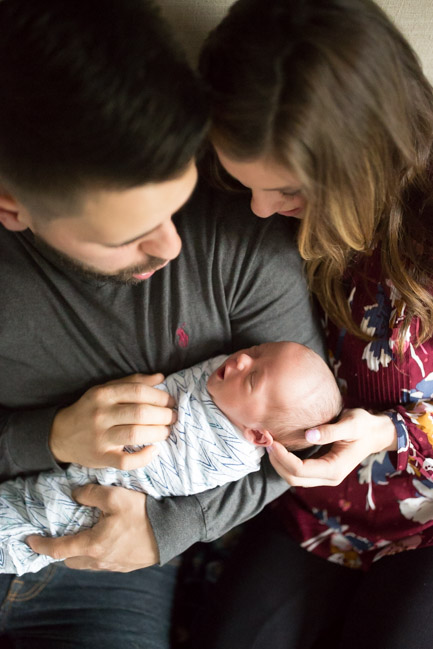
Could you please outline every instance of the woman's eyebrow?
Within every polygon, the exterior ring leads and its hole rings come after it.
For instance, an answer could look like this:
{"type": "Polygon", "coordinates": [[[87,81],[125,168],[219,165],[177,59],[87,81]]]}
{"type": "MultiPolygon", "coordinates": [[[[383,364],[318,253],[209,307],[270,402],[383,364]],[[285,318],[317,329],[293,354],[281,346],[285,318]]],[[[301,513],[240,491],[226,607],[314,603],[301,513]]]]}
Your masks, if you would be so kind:
{"type": "Polygon", "coordinates": [[[285,187],[271,188],[267,188],[263,189],[263,191],[270,192],[274,191],[287,192],[295,192],[300,191],[301,187],[299,186],[283,186],[285,187]]]}

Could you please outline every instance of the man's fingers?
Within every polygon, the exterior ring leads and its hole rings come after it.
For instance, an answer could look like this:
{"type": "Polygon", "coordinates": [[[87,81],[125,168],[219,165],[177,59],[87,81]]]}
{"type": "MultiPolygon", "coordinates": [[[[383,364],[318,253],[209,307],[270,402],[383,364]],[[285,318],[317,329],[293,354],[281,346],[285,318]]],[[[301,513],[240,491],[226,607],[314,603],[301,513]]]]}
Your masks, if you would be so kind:
{"type": "Polygon", "coordinates": [[[115,426],[110,429],[107,434],[107,439],[112,444],[122,448],[125,446],[131,446],[146,445],[165,440],[170,433],[170,426],[150,425],[133,425],[131,426],[115,426]]]}
{"type": "Polygon", "coordinates": [[[129,453],[122,450],[115,452],[107,452],[104,456],[105,465],[125,471],[129,471],[143,467],[150,463],[158,453],[158,448],[152,445],[148,445],[142,449],[129,453]]]}
{"type": "Polygon", "coordinates": [[[110,385],[126,383],[140,383],[151,386],[154,386],[162,383],[165,377],[162,373],[157,373],[149,375],[137,373],[135,374],[126,376],[119,379],[115,379],[104,384],[106,385],[110,385]]]}
{"type": "Polygon", "coordinates": [[[127,403],[116,405],[110,414],[113,422],[112,425],[117,426],[125,425],[130,426],[134,425],[143,426],[169,426],[176,422],[177,416],[173,410],[167,407],[151,405],[144,403],[127,403]]]}
{"type": "Polygon", "coordinates": [[[94,571],[101,570],[97,567],[99,563],[95,559],[83,556],[73,557],[69,558],[64,562],[67,567],[71,569],[84,570],[90,570],[94,571]]]}
{"type": "Polygon", "coordinates": [[[26,538],[26,542],[34,552],[50,556],[57,560],[61,560],[67,558],[85,554],[89,546],[89,531],[85,530],[75,535],[60,537],[56,538],[44,537],[40,535],[32,535],[26,538]]]}
{"type": "MultiPolygon", "coordinates": [[[[121,493],[126,490],[121,487],[115,487],[103,486],[92,483],[90,483],[74,490],[72,493],[73,498],[79,503],[91,507],[95,507],[105,514],[112,514],[122,508],[121,493]]],[[[85,555],[90,554],[81,551],[72,556],[85,555]]]]}
{"type": "Polygon", "coordinates": [[[133,453],[123,453],[122,457],[120,461],[122,470],[126,470],[129,471],[133,470],[138,469],[147,465],[158,455],[158,447],[150,445],[133,453]],[[124,467],[128,467],[125,469],[124,467]]]}
{"type": "Polygon", "coordinates": [[[135,374],[134,377],[107,383],[92,388],[92,393],[97,404],[117,404],[121,403],[126,404],[148,404],[156,406],[172,408],[175,404],[173,397],[164,390],[160,390],[153,387],[142,381],[134,380],[135,374]]]}
{"type": "Polygon", "coordinates": [[[137,375],[132,375],[139,377],[139,380],[143,382],[143,383],[147,385],[152,386],[158,385],[163,382],[165,377],[162,373],[154,373],[156,374],[148,375],[139,374],[137,375]]]}

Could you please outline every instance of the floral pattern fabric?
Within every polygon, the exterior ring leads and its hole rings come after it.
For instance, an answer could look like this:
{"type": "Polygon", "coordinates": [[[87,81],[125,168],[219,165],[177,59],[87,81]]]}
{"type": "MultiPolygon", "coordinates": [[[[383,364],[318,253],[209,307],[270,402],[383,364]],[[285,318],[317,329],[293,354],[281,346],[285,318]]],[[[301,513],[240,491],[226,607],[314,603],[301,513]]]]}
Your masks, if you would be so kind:
{"type": "Polygon", "coordinates": [[[398,353],[397,342],[399,332],[404,323],[405,305],[392,283],[381,275],[380,251],[376,250],[360,272],[351,276],[348,297],[353,317],[365,332],[376,338],[368,342],[339,329],[330,322],[325,322],[331,364],[348,408],[360,407],[375,412],[386,412],[397,426],[398,452],[384,452],[368,456],[338,487],[296,488],[281,497],[278,506],[290,533],[306,549],[331,561],[353,568],[367,569],[371,563],[386,555],[433,544],[433,339],[420,346],[415,345],[420,323],[414,318],[405,336],[402,358],[398,353]]]}

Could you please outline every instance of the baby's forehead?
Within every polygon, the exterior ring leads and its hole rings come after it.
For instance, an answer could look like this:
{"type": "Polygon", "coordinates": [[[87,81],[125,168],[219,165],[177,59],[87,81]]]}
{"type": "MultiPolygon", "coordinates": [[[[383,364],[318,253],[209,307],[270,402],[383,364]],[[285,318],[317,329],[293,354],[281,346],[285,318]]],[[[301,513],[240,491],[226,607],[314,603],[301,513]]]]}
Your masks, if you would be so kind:
{"type": "Polygon", "coordinates": [[[291,342],[268,342],[257,346],[258,353],[269,358],[271,360],[276,364],[284,365],[284,363],[288,363],[298,355],[303,354],[303,349],[307,350],[301,346],[291,342]]]}
{"type": "Polygon", "coordinates": [[[274,356],[278,356],[284,354],[291,353],[294,343],[283,341],[277,342],[267,342],[254,346],[249,349],[256,350],[261,353],[274,356]]]}
{"type": "Polygon", "coordinates": [[[295,383],[299,385],[312,379],[312,373],[316,374],[319,369],[318,363],[321,359],[310,350],[302,345],[291,343],[277,343],[270,346],[265,350],[269,371],[269,375],[275,385],[280,384],[284,390],[285,385],[292,385],[295,383]]]}

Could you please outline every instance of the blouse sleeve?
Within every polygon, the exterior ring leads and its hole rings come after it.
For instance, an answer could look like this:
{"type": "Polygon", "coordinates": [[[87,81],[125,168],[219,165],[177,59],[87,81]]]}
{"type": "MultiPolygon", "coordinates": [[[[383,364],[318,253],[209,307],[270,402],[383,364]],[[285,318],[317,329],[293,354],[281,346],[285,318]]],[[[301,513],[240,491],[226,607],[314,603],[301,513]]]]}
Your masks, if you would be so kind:
{"type": "Polygon", "coordinates": [[[397,453],[397,470],[403,470],[416,475],[422,479],[426,479],[433,482],[433,399],[422,398],[412,403],[409,407],[399,406],[387,412],[396,427],[398,444],[397,453]]]}

